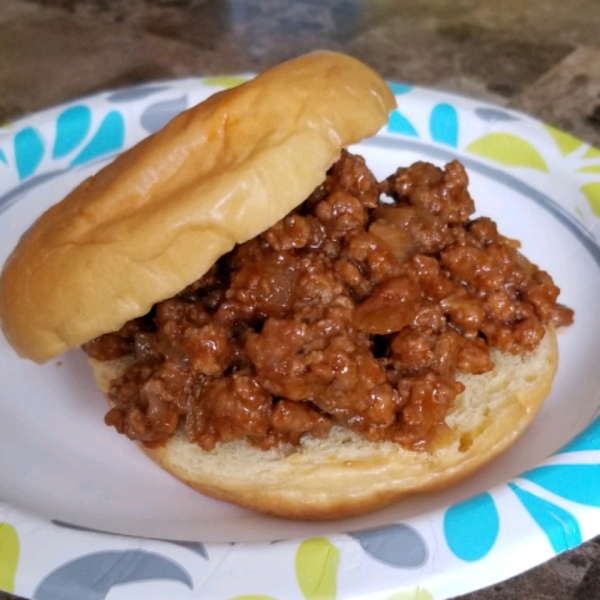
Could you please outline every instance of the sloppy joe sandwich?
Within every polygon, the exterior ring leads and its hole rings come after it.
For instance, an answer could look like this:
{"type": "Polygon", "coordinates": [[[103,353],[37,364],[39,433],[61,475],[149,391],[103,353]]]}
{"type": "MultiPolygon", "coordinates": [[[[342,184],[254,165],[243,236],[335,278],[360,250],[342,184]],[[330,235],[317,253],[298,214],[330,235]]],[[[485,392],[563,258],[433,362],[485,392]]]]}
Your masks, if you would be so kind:
{"type": "Polygon", "coordinates": [[[0,317],[6,338],[20,355],[41,363],[81,345],[111,406],[104,421],[133,440],[160,466],[204,494],[266,513],[293,518],[339,518],[375,509],[411,493],[438,489],[465,477],[509,447],[530,423],[550,390],[558,362],[555,328],[572,323],[573,311],[557,303],[559,292],[551,277],[520,254],[518,242],[504,237],[490,218],[476,217],[464,167],[455,160],[442,168],[424,162],[402,167],[379,182],[362,159],[346,149],[383,128],[396,101],[383,80],[365,65],[344,55],[324,52],[306,55],[273,68],[241,86],[217,94],[185,112],[88,179],[34,223],[6,262],[0,281],[0,317]]]}

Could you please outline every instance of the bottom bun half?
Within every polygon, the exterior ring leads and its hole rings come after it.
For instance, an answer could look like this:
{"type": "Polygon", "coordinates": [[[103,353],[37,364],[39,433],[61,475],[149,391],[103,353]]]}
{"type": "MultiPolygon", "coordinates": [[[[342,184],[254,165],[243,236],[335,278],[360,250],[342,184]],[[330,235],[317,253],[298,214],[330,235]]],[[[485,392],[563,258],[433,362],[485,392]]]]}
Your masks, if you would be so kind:
{"type": "MultiPolygon", "coordinates": [[[[264,513],[287,518],[320,520],[347,517],[378,509],[408,495],[447,487],[466,477],[506,450],[530,424],[550,390],[559,360],[555,329],[549,328],[536,351],[522,356],[493,351],[494,371],[480,375],[459,375],[458,379],[466,386],[445,419],[451,432],[448,443],[432,451],[409,451],[392,442],[369,442],[357,434],[339,426],[333,427],[327,439],[304,438],[298,447],[261,450],[242,441],[221,444],[211,451],[205,451],[187,440],[181,431],[172,437],[166,445],[152,449],[141,446],[144,452],[155,462],[184,483],[205,495],[264,513]]],[[[126,368],[128,360],[105,363],[90,360],[97,382],[106,394],[112,380],[126,368]]]]}

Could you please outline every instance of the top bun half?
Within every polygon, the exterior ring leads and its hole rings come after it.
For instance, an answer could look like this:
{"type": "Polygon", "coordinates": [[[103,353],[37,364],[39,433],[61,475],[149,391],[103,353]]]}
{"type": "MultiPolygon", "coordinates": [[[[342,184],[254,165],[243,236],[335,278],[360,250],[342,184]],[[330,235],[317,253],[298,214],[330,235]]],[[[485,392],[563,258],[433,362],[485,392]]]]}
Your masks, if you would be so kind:
{"type": "Polygon", "coordinates": [[[142,141],[71,192],[63,201],[49,209],[25,234],[6,263],[0,281],[0,323],[9,342],[20,355],[41,363],[102,334],[119,329],[126,321],[147,313],[152,305],[174,295],[204,274],[221,255],[272,226],[308,197],[340,155],[341,149],[376,133],[385,124],[396,100],[383,80],[363,63],[341,54],[323,52],[306,55],[273,68],[240,87],[218,93],[174,118],[164,129],[142,141]]]}

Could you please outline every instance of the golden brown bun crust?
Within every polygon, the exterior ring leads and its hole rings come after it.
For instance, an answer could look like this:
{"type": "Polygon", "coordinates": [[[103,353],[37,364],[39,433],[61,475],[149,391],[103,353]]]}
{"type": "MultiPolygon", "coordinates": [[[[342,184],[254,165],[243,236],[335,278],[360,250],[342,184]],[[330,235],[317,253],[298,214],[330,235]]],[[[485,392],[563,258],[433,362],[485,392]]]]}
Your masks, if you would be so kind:
{"type": "Polygon", "coordinates": [[[9,342],[21,356],[43,362],[104,333],[119,329],[126,321],[147,313],[154,303],[173,296],[202,275],[220,257],[234,246],[261,233],[297,206],[324,180],[326,171],[338,159],[341,149],[375,133],[387,122],[388,114],[395,106],[395,99],[383,80],[361,62],[341,54],[323,52],[306,55],[273,68],[240,87],[219,93],[175,118],[163,130],[141,142],[80,186],[47,212],[26,233],[7,262],[0,283],[0,321],[9,342]]]}
{"type": "MultiPolygon", "coordinates": [[[[466,391],[458,397],[446,420],[455,438],[449,445],[432,452],[411,452],[391,442],[372,443],[340,427],[335,428],[327,440],[305,439],[297,449],[262,451],[242,441],[220,445],[213,451],[207,452],[188,442],[182,434],[172,438],[165,447],[154,449],[142,448],[147,455],[164,469],[203,494],[261,512],[287,518],[320,520],[346,517],[374,510],[410,494],[448,487],[471,474],[507,449],[531,422],[550,390],[557,366],[558,355],[555,331],[550,327],[537,350],[523,357],[495,352],[493,356],[496,366],[494,371],[481,375],[458,376],[466,386],[466,391]]],[[[91,360],[96,379],[106,393],[110,380],[124,370],[126,363],[101,363],[91,360]]]]}

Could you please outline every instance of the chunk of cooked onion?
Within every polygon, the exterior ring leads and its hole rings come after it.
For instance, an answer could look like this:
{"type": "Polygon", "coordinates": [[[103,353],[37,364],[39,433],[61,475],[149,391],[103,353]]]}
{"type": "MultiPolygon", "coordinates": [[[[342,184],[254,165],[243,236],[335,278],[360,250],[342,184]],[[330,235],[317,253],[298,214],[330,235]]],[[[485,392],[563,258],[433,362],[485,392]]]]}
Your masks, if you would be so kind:
{"type": "Polygon", "coordinates": [[[390,224],[383,220],[378,220],[370,225],[369,232],[388,244],[392,250],[394,255],[400,262],[404,262],[410,259],[416,252],[415,246],[409,233],[390,224]]]}

